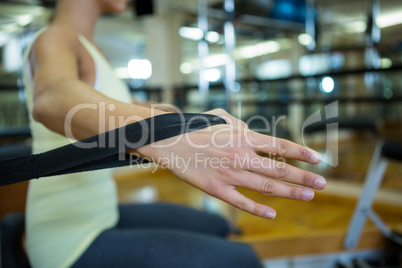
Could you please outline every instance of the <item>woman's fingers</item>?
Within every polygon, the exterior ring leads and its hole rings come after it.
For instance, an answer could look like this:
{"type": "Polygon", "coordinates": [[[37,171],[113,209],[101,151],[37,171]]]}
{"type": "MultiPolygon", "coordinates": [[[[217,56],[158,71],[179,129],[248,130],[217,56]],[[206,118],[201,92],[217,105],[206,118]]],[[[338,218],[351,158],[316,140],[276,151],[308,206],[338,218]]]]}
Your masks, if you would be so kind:
{"type": "Polygon", "coordinates": [[[258,161],[254,161],[255,164],[248,165],[248,171],[260,174],[264,176],[276,179],[282,181],[286,182],[300,185],[320,190],[324,189],[326,185],[326,181],[323,177],[313,173],[290,165],[283,162],[273,160],[273,159],[263,157],[255,155],[258,161]]]}
{"type": "Polygon", "coordinates": [[[248,135],[250,142],[257,152],[260,152],[282,157],[295,159],[313,164],[317,164],[321,162],[322,158],[320,154],[313,150],[287,140],[282,139],[273,137],[250,131],[248,135]]]}
{"type": "Polygon", "coordinates": [[[238,192],[234,187],[230,186],[226,186],[225,188],[220,190],[216,197],[236,207],[241,210],[245,211],[253,215],[258,216],[265,218],[272,219],[276,217],[276,211],[272,208],[268,206],[257,203],[238,192]]]}
{"type": "Polygon", "coordinates": [[[261,193],[266,195],[285,198],[289,199],[309,201],[314,198],[314,192],[310,189],[293,185],[285,184],[273,179],[262,176],[251,172],[244,171],[238,174],[233,178],[233,182],[238,186],[244,187],[261,193]]]}

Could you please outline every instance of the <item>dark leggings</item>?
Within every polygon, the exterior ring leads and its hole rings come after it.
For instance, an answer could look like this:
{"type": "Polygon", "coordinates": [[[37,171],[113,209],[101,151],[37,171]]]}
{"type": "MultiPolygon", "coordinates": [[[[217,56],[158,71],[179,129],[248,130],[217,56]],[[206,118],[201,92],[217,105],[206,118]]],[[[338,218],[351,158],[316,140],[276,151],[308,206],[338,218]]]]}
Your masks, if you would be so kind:
{"type": "Polygon", "coordinates": [[[219,216],[176,205],[166,204],[147,204],[145,205],[124,205],[119,207],[120,213],[120,219],[116,227],[105,231],[99,235],[73,266],[77,268],[84,267],[139,267],[143,268],[150,267],[176,268],[183,267],[204,267],[208,268],[217,267],[261,267],[258,259],[250,247],[244,244],[229,241],[225,239],[229,232],[229,228],[227,222],[219,216]]]}

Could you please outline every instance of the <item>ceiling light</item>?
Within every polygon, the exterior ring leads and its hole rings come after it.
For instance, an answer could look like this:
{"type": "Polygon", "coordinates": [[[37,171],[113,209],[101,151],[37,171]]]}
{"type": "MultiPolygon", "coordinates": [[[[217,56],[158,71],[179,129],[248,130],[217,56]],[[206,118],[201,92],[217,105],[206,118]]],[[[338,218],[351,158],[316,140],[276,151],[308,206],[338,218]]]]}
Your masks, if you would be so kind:
{"type": "Polygon", "coordinates": [[[203,66],[207,68],[210,68],[224,65],[226,64],[228,60],[228,56],[225,54],[215,54],[217,55],[212,55],[207,57],[203,59],[203,66]]]}
{"type": "Polygon", "coordinates": [[[311,35],[305,33],[298,35],[298,40],[301,45],[306,46],[307,46],[312,43],[313,39],[312,39],[311,35]]]}
{"type": "Polygon", "coordinates": [[[206,33],[205,38],[208,42],[215,43],[219,41],[220,37],[219,33],[214,31],[210,31],[206,33]]]}
{"type": "Polygon", "coordinates": [[[0,24],[0,29],[3,31],[9,32],[10,33],[20,30],[20,28],[16,22],[14,22],[10,23],[0,24]]]}
{"type": "Polygon", "coordinates": [[[213,68],[214,69],[209,69],[205,70],[203,74],[205,79],[210,82],[217,82],[221,77],[221,73],[219,69],[213,68]]]}
{"type": "Polygon", "coordinates": [[[380,67],[383,68],[390,68],[392,65],[392,61],[388,58],[381,58],[380,61],[380,67]]]}
{"type": "Polygon", "coordinates": [[[248,59],[268,54],[276,52],[280,50],[280,45],[278,42],[274,41],[266,41],[268,42],[259,43],[255,45],[245,46],[236,49],[234,53],[235,57],[239,58],[248,59]]]}
{"type": "Polygon", "coordinates": [[[197,41],[201,40],[203,38],[204,34],[202,30],[198,28],[192,27],[186,27],[184,26],[179,29],[179,34],[181,37],[197,41]]]}
{"type": "Polygon", "coordinates": [[[400,24],[402,24],[402,10],[400,10],[393,13],[387,14],[383,14],[379,16],[378,17],[376,20],[377,25],[381,28],[384,28],[400,24]]]}
{"type": "Polygon", "coordinates": [[[255,75],[260,79],[273,79],[287,77],[293,74],[293,66],[291,61],[287,59],[273,59],[275,60],[270,60],[260,64],[256,69],[255,75]]]}
{"type": "Polygon", "coordinates": [[[145,80],[150,78],[152,74],[152,65],[150,61],[145,59],[133,59],[129,61],[127,70],[130,77],[134,79],[143,79],[145,80]]]}
{"type": "Polygon", "coordinates": [[[181,73],[185,74],[189,74],[189,73],[193,72],[194,68],[192,64],[187,62],[185,62],[180,65],[180,69],[181,73]]]}
{"type": "MultiPolygon", "coordinates": [[[[400,24],[402,24],[402,11],[395,11],[397,12],[386,14],[382,14],[378,16],[376,20],[376,24],[381,28],[384,28],[400,24]]],[[[346,31],[351,32],[357,32],[355,33],[361,32],[365,32],[367,28],[367,23],[362,20],[358,20],[353,22],[348,23],[346,31]]]]}
{"type": "Polygon", "coordinates": [[[357,20],[357,21],[347,23],[347,25],[345,31],[349,32],[350,33],[361,33],[366,31],[367,27],[367,26],[366,22],[361,20],[357,20]]]}
{"type": "Polygon", "coordinates": [[[26,14],[22,15],[18,15],[16,18],[16,20],[20,26],[25,26],[29,24],[33,21],[34,17],[32,14],[26,14]]]}
{"type": "Polygon", "coordinates": [[[21,45],[19,40],[15,37],[8,39],[3,49],[3,66],[5,71],[8,72],[14,72],[19,70],[22,64],[21,53],[21,45]]]}
{"type": "Polygon", "coordinates": [[[323,92],[328,93],[332,92],[334,89],[334,81],[330,76],[329,78],[328,76],[323,78],[321,84],[320,82],[320,87],[323,92]]]}
{"type": "Polygon", "coordinates": [[[0,32],[0,47],[7,43],[7,42],[10,38],[10,35],[8,33],[4,32],[0,32]]]}

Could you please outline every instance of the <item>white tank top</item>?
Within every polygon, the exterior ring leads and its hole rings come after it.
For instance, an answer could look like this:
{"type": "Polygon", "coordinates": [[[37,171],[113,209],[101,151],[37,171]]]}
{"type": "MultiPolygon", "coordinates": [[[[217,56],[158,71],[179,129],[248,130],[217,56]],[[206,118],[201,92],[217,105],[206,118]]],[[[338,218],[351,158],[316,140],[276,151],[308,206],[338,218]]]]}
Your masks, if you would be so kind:
{"type": "MultiPolygon", "coordinates": [[[[116,225],[119,216],[117,208],[118,203],[115,184],[112,178],[110,169],[90,172],[64,175],[45,178],[30,181],[28,191],[26,211],[26,229],[27,249],[30,262],[33,267],[53,268],[71,266],[81,255],[101,232],[116,225]]],[[[27,97],[27,104],[30,120],[30,124],[33,140],[33,153],[37,154],[70,143],[67,138],[49,130],[43,125],[32,119],[33,93],[31,74],[28,58],[32,45],[26,49],[23,62],[24,73],[24,81],[27,97]]],[[[99,51],[84,36],[78,36],[79,40],[88,51],[94,60],[96,72],[95,87],[102,93],[110,97],[123,102],[131,102],[129,91],[124,83],[113,76],[111,66],[99,51]]],[[[39,31],[35,36],[32,42],[43,32],[46,28],[39,31]]]]}

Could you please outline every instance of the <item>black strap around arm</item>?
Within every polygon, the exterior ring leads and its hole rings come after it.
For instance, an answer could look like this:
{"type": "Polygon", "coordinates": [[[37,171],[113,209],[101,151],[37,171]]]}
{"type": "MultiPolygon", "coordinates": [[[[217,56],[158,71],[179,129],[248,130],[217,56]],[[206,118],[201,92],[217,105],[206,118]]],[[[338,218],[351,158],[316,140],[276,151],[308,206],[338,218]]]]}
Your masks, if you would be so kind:
{"type": "Polygon", "coordinates": [[[38,154],[8,159],[0,162],[0,186],[16,183],[36,178],[94,170],[149,162],[137,156],[133,158],[121,157],[128,150],[138,148],[145,145],[176,136],[185,133],[220,124],[227,124],[224,120],[217,116],[206,114],[174,113],[169,113],[145,119],[114,130],[97,135],[53,150],[38,154]]]}

